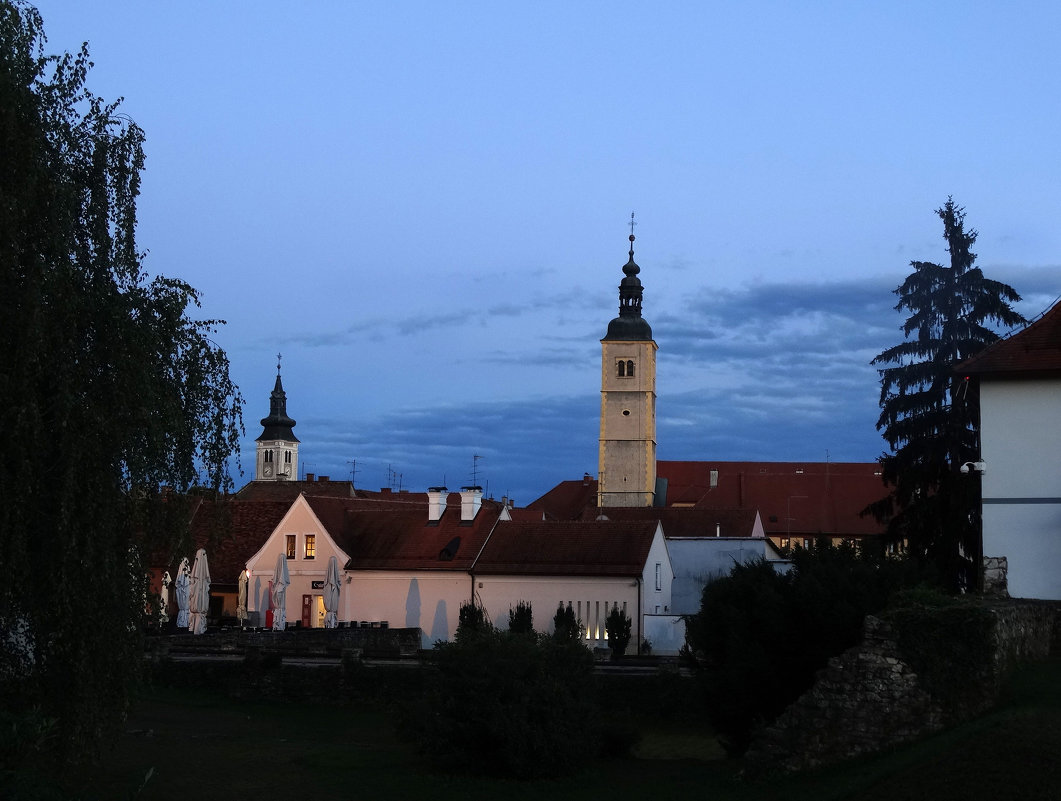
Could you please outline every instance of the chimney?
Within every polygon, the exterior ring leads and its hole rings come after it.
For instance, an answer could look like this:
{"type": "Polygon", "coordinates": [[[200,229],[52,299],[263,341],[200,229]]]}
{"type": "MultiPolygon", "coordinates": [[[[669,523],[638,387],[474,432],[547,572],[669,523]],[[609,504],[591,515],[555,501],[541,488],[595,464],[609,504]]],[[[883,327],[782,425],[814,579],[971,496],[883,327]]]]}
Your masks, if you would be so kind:
{"type": "Polygon", "coordinates": [[[327,483],[330,481],[330,477],[325,475],[322,475],[318,477],[318,483],[327,483]]]}
{"type": "Polygon", "coordinates": [[[430,487],[428,490],[429,514],[429,522],[438,522],[441,518],[446,508],[447,503],[448,491],[446,487],[430,487]]]}
{"type": "Polygon", "coordinates": [[[482,488],[478,486],[467,486],[461,488],[461,522],[472,522],[481,506],[482,494],[482,488]]]}
{"type": "Polygon", "coordinates": [[[308,483],[313,483],[315,479],[315,474],[311,472],[307,472],[305,475],[305,481],[308,483]]]}

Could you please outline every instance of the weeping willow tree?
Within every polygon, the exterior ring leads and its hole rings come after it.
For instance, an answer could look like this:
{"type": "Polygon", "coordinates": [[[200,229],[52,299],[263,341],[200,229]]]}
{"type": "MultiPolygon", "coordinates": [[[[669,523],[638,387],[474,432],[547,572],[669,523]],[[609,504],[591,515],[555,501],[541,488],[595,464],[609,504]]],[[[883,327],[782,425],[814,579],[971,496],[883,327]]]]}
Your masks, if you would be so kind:
{"type": "Polygon", "coordinates": [[[895,292],[899,298],[896,310],[910,312],[902,328],[906,339],[878,355],[871,363],[878,365],[881,383],[879,429],[892,450],[881,457],[883,479],[891,487],[889,495],[866,510],[887,523],[889,540],[905,544],[913,555],[936,566],[941,581],[953,590],[975,587],[980,557],[979,525],[980,477],[959,472],[962,464],[978,459],[979,408],[975,398],[967,397],[965,381],[953,371],[960,361],[969,358],[999,338],[991,324],[1010,327],[1025,321],[1009,304],[1021,300],[1014,288],[984,276],[972,251],[978,232],[964,227],[965,211],[950,199],[936,212],[942,221],[950,264],[912,261],[913,271],[895,292]]]}
{"type": "Polygon", "coordinates": [[[136,204],[144,161],[142,129],[85,86],[91,64],[86,46],[73,55],[48,56],[40,15],[25,3],[0,0],[0,411],[4,420],[0,460],[0,715],[9,743],[0,744],[0,771],[27,755],[23,751],[46,745],[72,760],[88,756],[122,718],[137,671],[148,556],[188,526],[178,493],[164,498],[160,488],[232,487],[227,465],[242,432],[241,398],[230,378],[227,356],[210,338],[221,321],[195,320],[198,293],[181,280],[148,276],[136,240],[136,204]]]}

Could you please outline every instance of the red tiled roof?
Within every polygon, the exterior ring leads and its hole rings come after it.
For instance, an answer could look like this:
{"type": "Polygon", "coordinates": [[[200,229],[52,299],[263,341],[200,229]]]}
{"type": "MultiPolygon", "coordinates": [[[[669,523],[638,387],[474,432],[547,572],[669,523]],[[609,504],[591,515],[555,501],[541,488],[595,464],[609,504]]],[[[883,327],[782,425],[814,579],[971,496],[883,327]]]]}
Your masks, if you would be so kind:
{"type": "Polygon", "coordinates": [[[1061,303],[1057,303],[1040,318],[1022,330],[1005,339],[999,340],[955,367],[955,372],[984,375],[996,374],[1003,376],[1015,374],[1047,374],[1061,371],[1061,303]]]}
{"type": "Polygon", "coordinates": [[[594,510],[610,519],[626,521],[659,520],[667,538],[686,537],[750,537],[754,530],[756,510],[752,508],[742,509],[682,508],[670,507],[611,507],[601,510],[594,510]]]}
{"type": "Polygon", "coordinates": [[[766,535],[812,537],[820,536],[853,537],[881,534],[885,527],[870,516],[860,517],[859,513],[869,504],[886,496],[878,463],[712,462],[658,461],[656,474],[668,482],[667,505],[688,504],[700,509],[758,509],[766,535]],[[717,486],[711,487],[711,471],[717,471],[717,486]]]}
{"type": "Polygon", "coordinates": [[[192,553],[173,556],[172,563],[164,566],[174,578],[182,556],[187,556],[191,562],[197,549],[205,548],[213,586],[217,589],[236,586],[240,572],[244,569],[247,560],[254,555],[273,531],[291,506],[291,501],[278,500],[266,501],[244,501],[231,499],[217,501],[203,501],[196,507],[191,524],[192,553]]]}
{"type": "Polygon", "coordinates": [[[351,497],[357,492],[347,481],[312,480],[308,481],[250,481],[233,496],[240,501],[260,500],[265,501],[293,500],[304,492],[312,495],[339,497],[351,497]]]}
{"type": "Polygon", "coordinates": [[[579,519],[587,508],[596,508],[597,500],[597,481],[586,474],[583,479],[574,481],[564,481],[530,504],[525,508],[543,512],[547,519],[560,520],[570,520],[579,519]]]}
{"type": "Polygon", "coordinates": [[[419,493],[388,500],[380,497],[346,499],[307,497],[308,503],[328,532],[350,557],[345,569],[380,570],[436,570],[465,571],[469,569],[501,514],[502,504],[485,498],[474,520],[466,524],[461,521],[461,497],[459,493],[450,493],[445,511],[436,523],[428,522],[428,495],[419,493]]]}
{"type": "Polygon", "coordinates": [[[641,575],[650,550],[657,525],[655,521],[593,521],[499,522],[474,567],[476,575],[555,575],[609,577],[641,575]]]}
{"type": "MultiPolygon", "coordinates": [[[[627,519],[649,518],[662,520],[667,536],[714,536],[716,524],[722,527],[723,536],[746,536],[755,518],[740,517],[738,511],[758,511],[767,536],[818,537],[858,537],[882,534],[885,527],[870,516],[860,517],[859,513],[869,504],[886,496],[878,463],[709,462],[705,461],[658,461],[657,476],[668,481],[665,508],[639,508],[610,507],[603,510],[608,517],[627,519]],[[718,472],[716,487],[711,486],[711,471],[718,472]]],[[[527,507],[543,511],[548,519],[591,520],[603,512],[596,506],[597,481],[585,478],[580,481],[564,481],[527,507]]]]}

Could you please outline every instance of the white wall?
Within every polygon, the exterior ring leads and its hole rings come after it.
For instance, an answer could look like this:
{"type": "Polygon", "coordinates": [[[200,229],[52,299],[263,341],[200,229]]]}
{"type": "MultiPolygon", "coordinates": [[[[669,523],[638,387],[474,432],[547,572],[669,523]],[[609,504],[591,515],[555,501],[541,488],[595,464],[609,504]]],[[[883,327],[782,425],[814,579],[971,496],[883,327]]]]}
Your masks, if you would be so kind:
{"type": "Polygon", "coordinates": [[[1008,563],[1009,593],[1015,597],[1061,600],[1061,380],[1042,379],[1010,381],[986,380],[981,383],[981,453],[986,466],[982,479],[984,556],[1006,556],[1008,563]]]}
{"type": "MultiPolygon", "coordinates": [[[[323,588],[313,588],[312,582],[324,582],[330,556],[336,555],[341,570],[349,558],[332,540],[303,498],[299,497],[293,502],[291,507],[258,552],[248,560],[246,566],[250,574],[248,589],[248,611],[251,625],[265,625],[265,610],[271,607],[269,593],[278,555],[286,552],[286,538],[290,533],[296,537],[296,558],[287,560],[290,583],[285,592],[285,608],[288,622],[301,620],[303,595],[323,596],[323,588]],[[314,535],[316,555],[313,559],[306,558],[306,535],[314,535]]],[[[316,627],[317,621],[315,611],[309,624],[316,627]]],[[[345,583],[340,591],[340,609],[342,609],[342,595],[345,590],[345,583]]]]}
{"type": "Polygon", "coordinates": [[[340,620],[367,622],[386,621],[391,628],[422,628],[422,647],[429,648],[438,640],[448,641],[452,639],[459,621],[460,604],[471,601],[471,577],[465,571],[358,571],[347,571],[340,599],[340,620]]]}

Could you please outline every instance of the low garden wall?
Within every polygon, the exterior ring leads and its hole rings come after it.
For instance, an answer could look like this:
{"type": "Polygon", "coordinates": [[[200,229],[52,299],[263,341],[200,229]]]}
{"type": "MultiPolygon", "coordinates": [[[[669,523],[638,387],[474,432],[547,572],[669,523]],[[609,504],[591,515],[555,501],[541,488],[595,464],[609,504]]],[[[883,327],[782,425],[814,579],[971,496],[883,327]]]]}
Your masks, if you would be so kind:
{"type": "Polygon", "coordinates": [[[757,732],[745,757],[746,773],[753,775],[774,771],[790,772],[810,768],[895,746],[979,714],[995,704],[1004,678],[1016,664],[1048,656],[1060,612],[1056,604],[1025,602],[996,602],[989,604],[965,603],[939,608],[917,607],[890,612],[885,619],[866,617],[863,643],[835,658],[819,673],[815,685],[769,726],[757,732]]]}

